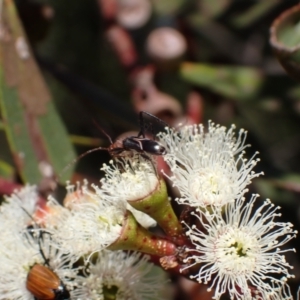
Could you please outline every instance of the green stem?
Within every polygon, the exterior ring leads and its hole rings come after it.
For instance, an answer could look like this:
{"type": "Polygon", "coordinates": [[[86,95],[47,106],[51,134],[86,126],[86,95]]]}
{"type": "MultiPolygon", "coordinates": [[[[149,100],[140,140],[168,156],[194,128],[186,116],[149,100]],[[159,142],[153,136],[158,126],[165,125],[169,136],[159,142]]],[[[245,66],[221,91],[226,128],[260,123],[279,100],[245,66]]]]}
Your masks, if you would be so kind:
{"type": "Polygon", "coordinates": [[[114,250],[132,250],[142,252],[147,254],[161,256],[165,256],[174,255],[176,252],[176,247],[173,243],[155,235],[151,233],[138,224],[131,212],[127,211],[127,215],[122,231],[121,236],[112,244],[107,249],[114,250]]]}

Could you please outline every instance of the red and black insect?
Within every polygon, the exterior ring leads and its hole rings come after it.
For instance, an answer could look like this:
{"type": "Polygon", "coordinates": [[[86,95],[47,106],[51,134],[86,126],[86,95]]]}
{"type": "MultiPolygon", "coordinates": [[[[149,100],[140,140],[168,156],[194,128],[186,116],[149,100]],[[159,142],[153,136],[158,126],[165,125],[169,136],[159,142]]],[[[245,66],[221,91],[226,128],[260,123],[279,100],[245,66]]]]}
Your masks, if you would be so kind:
{"type": "MultiPolygon", "coordinates": [[[[42,248],[41,241],[43,234],[51,234],[44,231],[39,231],[38,243],[41,255],[44,261],[44,264],[36,264],[32,267],[28,273],[26,281],[26,287],[29,292],[34,296],[35,300],[70,300],[70,294],[67,288],[63,282],[58,276],[51,268],[49,258],[46,258],[45,254],[42,248]]],[[[33,235],[35,234],[35,230],[30,226],[28,227],[28,232],[33,235]]]]}
{"type": "Polygon", "coordinates": [[[138,134],[139,135],[126,137],[122,139],[119,139],[113,142],[109,135],[101,128],[99,128],[108,138],[110,142],[110,146],[106,148],[102,147],[98,147],[87,151],[79,156],[73,161],[64,168],[61,174],[80,159],[93,152],[101,150],[106,150],[113,157],[124,157],[129,156],[135,153],[139,154],[143,157],[152,161],[151,156],[161,156],[167,153],[165,147],[155,140],[155,135],[160,132],[165,131],[165,128],[169,126],[165,122],[151,114],[143,111],[139,113],[140,130],[138,134]],[[149,134],[154,138],[149,138],[145,134],[149,134]]]}
{"type": "Polygon", "coordinates": [[[101,150],[106,150],[113,157],[117,157],[128,156],[134,152],[139,153],[145,157],[153,156],[160,156],[166,154],[166,148],[154,139],[156,133],[164,130],[168,125],[164,122],[158,118],[147,112],[141,111],[139,114],[140,130],[137,136],[130,136],[120,140],[113,142],[111,138],[100,128],[100,129],[108,138],[111,144],[108,148],[99,147],[89,150],[78,157],[79,159],[90,153],[101,150]],[[148,132],[153,138],[148,138],[146,135],[148,132]]]}
{"type": "Polygon", "coordinates": [[[159,143],[153,139],[146,137],[147,132],[154,136],[155,133],[154,130],[158,131],[157,130],[157,125],[159,125],[158,127],[163,130],[167,125],[163,121],[156,117],[146,112],[141,111],[139,114],[140,126],[140,133],[136,136],[131,136],[127,137],[120,141],[113,143],[111,139],[110,140],[111,144],[108,148],[108,152],[113,156],[122,156],[122,153],[127,152],[133,151],[147,155],[154,155],[158,156],[166,154],[166,149],[159,143]],[[164,128],[161,128],[163,124],[164,128]]]}

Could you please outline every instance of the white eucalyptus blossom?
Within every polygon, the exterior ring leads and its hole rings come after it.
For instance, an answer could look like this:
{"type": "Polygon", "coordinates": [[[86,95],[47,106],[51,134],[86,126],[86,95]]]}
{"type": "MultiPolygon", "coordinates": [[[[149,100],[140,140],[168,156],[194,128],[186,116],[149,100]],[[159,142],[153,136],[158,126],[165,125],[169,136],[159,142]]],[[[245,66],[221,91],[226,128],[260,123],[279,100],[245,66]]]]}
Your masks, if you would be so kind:
{"type": "Polygon", "coordinates": [[[138,155],[136,155],[129,158],[123,157],[125,158],[119,158],[116,162],[110,161],[110,165],[104,164],[102,169],[105,173],[105,177],[100,180],[101,184],[101,189],[111,201],[122,201],[126,204],[127,209],[131,211],[139,223],[146,228],[151,227],[156,225],[156,221],[148,215],[133,208],[127,201],[141,200],[154,192],[159,184],[159,179],[156,173],[155,167],[153,166],[153,162],[138,155]]]}
{"type": "Polygon", "coordinates": [[[5,201],[1,204],[0,209],[0,230],[7,230],[9,225],[10,230],[22,230],[29,225],[28,224],[32,222],[32,216],[37,207],[38,199],[39,199],[36,186],[27,185],[16,191],[9,196],[5,197],[5,201]],[[3,225],[4,229],[1,229],[3,225]]]}
{"type": "Polygon", "coordinates": [[[36,263],[43,264],[43,259],[40,254],[38,245],[30,242],[19,233],[12,231],[10,233],[12,238],[8,242],[2,235],[1,237],[0,258],[1,256],[0,281],[0,299],[3,300],[9,299],[20,300],[34,300],[33,295],[26,289],[26,279],[31,267],[36,263]]]}
{"type": "Polygon", "coordinates": [[[89,299],[90,300],[102,300],[106,299],[110,299],[123,300],[144,300],[153,299],[157,300],[162,299],[166,300],[166,297],[162,297],[162,293],[166,288],[166,281],[164,271],[156,269],[149,261],[149,257],[140,253],[134,252],[129,254],[122,251],[109,251],[105,250],[100,252],[96,264],[90,263],[85,273],[85,277],[77,278],[77,285],[79,287],[72,292],[72,299],[81,300],[89,299]],[[153,268],[155,268],[155,273],[153,273],[153,268]]]}
{"type": "Polygon", "coordinates": [[[207,132],[202,124],[189,126],[182,126],[178,132],[170,128],[166,128],[167,133],[159,133],[160,140],[167,150],[167,154],[163,156],[171,169],[172,175],[168,177],[172,182],[174,186],[178,187],[181,197],[176,199],[181,204],[185,204],[196,207],[204,207],[208,205],[213,205],[222,206],[233,201],[243,195],[247,190],[247,185],[251,183],[251,180],[261,174],[251,171],[259,160],[255,158],[256,154],[248,160],[244,157],[244,149],[250,145],[245,145],[247,132],[241,129],[236,138],[234,124],[228,131],[225,127],[209,122],[207,132]]]}
{"type": "Polygon", "coordinates": [[[94,185],[95,193],[82,186],[82,194],[85,198],[87,195],[90,201],[86,202],[80,200],[76,203],[72,204],[72,209],[68,209],[60,205],[54,198],[50,197],[47,203],[47,210],[43,211],[44,215],[44,222],[46,227],[55,237],[61,248],[70,251],[75,248],[78,256],[87,255],[101,250],[111,244],[121,235],[122,225],[126,212],[126,207],[119,202],[112,203],[104,198],[99,188],[94,185]]]}
{"type": "Polygon", "coordinates": [[[102,169],[105,173],[105,177],[100,180],[101,184],[101,189],[112,197],[126,202],[129,200],[137,200],[146,197],[154,191],[159,183],[159,181],[155,169],[150,161],[141,157],[140,154],[129,158],[119,158],[116,162],[110,161],[110,165],[104,164],[102,169]]]}
{"type": "MultiPolygon", "coordinates": [[[[291,223],[275,222],[274,218],[282,215],[276,211],[280,208],[275,206],[268,199],[259,207],[254,210],[254,205],[257,195],[253,195],[248,203],[241,197],[234,203],[228,204],[223,213],[221,207],[211,207],[211,212],[202,213],[199,208],[193,214],[198,220],[202,228],[198,229],[196,225],[186,224],[189,229],[186,234],[194,245],[194,249],[187,249],[187,254],[191,254],[185,261],[188,265],[185,269],[195,267],[199,270],[190,278],[194,278],[200,283],[210,284],[210,289],[215,288],[214,299],[219,299],[224,293],[229,292],[231,299],[253,299],[250,290],[251,285],[256,291],[258,299],[277,299],[275,291],[281,291],[288,278],[293,277],[288,270],[293,268],[286,262],[284,253],[295,249],[281,249],[281,247],[295,236],[297,232],[293,230],[291,223]]],[[[285,299],[289,299],[289,289],[285,293],[285,299]]]]}
{"type": "Polygon", "coordinates": [[[74,285],[73,280],[77,274],[77,270],[71,267],[78,257],[72,255],[72,254],[60,251],[50,237],[43,234],[43,238],[39,235],[31,235],[28,231],[20,232],[10,231],[13,238],[8,241],[0,235],[1,242],[0,253],[0,279],[0,299],[3,300],[11,299],[16,300],[34,300],[34,296],[27,290],[26,285],[27,277],[32,267],[36,264],[40,264],[48,267],[58,275],[58,276],[70,290],[73,289],[74,285]],[[42,250],[47,260],[50,259],[46,262],[42,255],[42,250]]]}

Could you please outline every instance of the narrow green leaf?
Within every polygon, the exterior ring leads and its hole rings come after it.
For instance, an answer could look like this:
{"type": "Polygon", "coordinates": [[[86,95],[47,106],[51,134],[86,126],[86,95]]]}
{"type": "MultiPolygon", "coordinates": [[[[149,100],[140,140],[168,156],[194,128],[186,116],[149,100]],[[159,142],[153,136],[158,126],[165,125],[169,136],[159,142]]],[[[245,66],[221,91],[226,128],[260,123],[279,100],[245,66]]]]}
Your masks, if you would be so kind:
{"type": "Polygon", "coordinates": [[[0,177],[3,178],[10,180],[12,180],[14,176],[15,171],[13,167],[4,161],[2,160],[0,160],[0,177]]]}
{"type": "Polygon", "coordinates": [[[208,19],[216,18],[216,17],[224,12],[228,7],[231,3],[233,1],[225,0],[201,0],[203,1],[199,1],[198,6],[199,8],[198,15],[202,15],[204,17],[208,19]]]}
{"type": "Polygon", "coordinates": [[[17,168],[23,180],[32,184],[40,182],[42,176],[38,168],[38,161],[34,152],[30,139],[29,132],[28,132],[22,105],[19,101],[17,91],[15,88],[9,88],[5,83],[3,76],[3,70],[0,66],[1,93],[0,98],[1,111],[4,122],[5,130],[11,151],[17,168]]]}
{"type": "MultiPolygon", "coordinates": [[[[4,127],[12,154],[17,168],[23,180],[23,181],[37,184],[44,179],[60,174],[66,165],[75,159],[76,156],[65,128],[60,119],[51,100],[51,96],[40,71],[37,66],[29,46],[23,29],[17,14],[13,1],[4,0],[2,22],[3,38],[1,39],[0,68],[0,85],[1,91],[0,100],[0,104],[4,127]],[[44,166],[48,166],[52,168],[53,172],[48,172],[50,168],[41,168],[44,166]]],[[[63,181],[71,176],[74,166],[72,166],[65,172],[65,176],[58,180],[63,181]]]]}
{"type": "Polygon", "coordinates": [[[300,174],[286,174],[286,175],[279,179],[277,179],[273,181],[274,185],[283,189],[289,190],[290,191],[299,193],[300,191],[300,174]]]}
{"type": "Polygon", "coordinates": [[[254,185],[256,189],[261,196],[262,199],[267,197],[271,199],[273,203],[275,203],[278,205],[293,205],[294,201],[294,197],[293,192],[298,191],[299,191],[299,181],[295,186],[294,183],[291,185],[286,185],[278,184],[282,181],[281,180],[273,179],[265,179],[259,178],[254,181],[254,185]]]}
{"type": "Polygon", "coordinates": [[[44,143],[48,157],[54,169],[55,174],[59,175],[58,179],[60,183],[64,184],[66,180],[70,179],[74,171],[75,165],[71,166],[62,175],[61,173],[64,168],[71,162],[76,158],[76,154],[72,145],[70,139],[63,123],[54,106],[52,102],[49,102],[47,106],[47,114],[43,115],[37,119],[42,133],[43,144],[44,143]]]}
{"type": "MultiPolygon", "coordinates": [[[[102,139],[76,135],[70,135],[70,139],[73,144],[82,146],[95,147],[105,146],[105,144],[102,139]]],[[[106,144],[107,146],[107,141],[106,144]]]]}
{"type": "Polygon", "coordinates": [[[262,82],[262,76],[259,70],[251,67],[238,67],[230,66],[189,63],[183,63],[181,66],[181,76],[187,81],[198,86],[206,88],[224,96],[234,99],[243,100],[252,99],[258,92],[262,82]]]}
{"type": "Polygon", "coordinates": [[[4,130],[5,128],[5,127],[2,121],[0,121],[0,130],[4,130]]]}
{"type": "Polygon", "coordinates": [[[249,26],[260,18],[261,18],[271,10],[274,9],[275,5],[280,2],[278,1],[280,0],[271,0],[267,1],[259,1],[253,4],[253,6],[249,8],[246,12],[240,13],[235,17],[232,18],[231,21],[232,24],[237,27],[242,28],[249,26]]]}

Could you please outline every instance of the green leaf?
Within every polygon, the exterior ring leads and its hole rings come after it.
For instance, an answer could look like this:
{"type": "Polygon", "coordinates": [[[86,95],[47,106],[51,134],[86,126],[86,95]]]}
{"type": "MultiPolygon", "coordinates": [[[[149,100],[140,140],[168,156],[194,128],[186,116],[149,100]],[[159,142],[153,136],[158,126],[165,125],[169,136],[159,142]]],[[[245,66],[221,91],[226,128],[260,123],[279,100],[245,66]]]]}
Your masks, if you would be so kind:
{"type": "Polygon", "coordinates": [[[228,7],[231,3],[233,1],[223,0],[201,0],[203,1],[199,1],[197,5],[198,5],[199,8],[198,15],[202,15],[205,18],[210,19],[215,18],[219,15],[223,13],[228,7]]]}
{"type": "Polygon", "coordinates": [[[259,178],[254,181],[254,185],[256,189],[260,195],[262,200],[265,198],[271,198],[272,202],[276,204],[277,205],[291,205],[294,203],[294,199],[293,194],[289,191],[282,189],[278,189],[278,187],[275,183],[273,179],[265,179],[259,178]]]}
{"type": "MultiPolygon", "coordinates": [[[[59,174],[67,164],[74,160],[76,156],[65,128],[60,119],[51,100],[51,96],[43,78],[34,59],[29,46],[23,29],[18,17],[13,1],[3,0],[3,18],[2,29],[4,33],[4,37],[1,41],[0,68],[0,86],[1,90],[0,99],[0,105],[3,121],[3,125],[14,160],[19,173],[24,181],[37,184],[47,177],[51,177],[59,174]],[[53,172],[47,172],[47,169],[41,167],[46,165],[52,167],[53,172]]],[[[73,171],[74,166],[71,166],[67,171],[64,178],[59,178],[61,182],[70,177],[73,171]]]]}
{"type": "Polygon", "coordinates": [[[10,180],[12,180],[14,176],[14,168],[10,165],[4,161],[0,160],[0,177],[10,180]]]}
{"type": "Polygon", "coordinates": [[[270,0],[266,1],[259,1],[256,3],[245,12],[240,13],[235,17],[232,18],[231,21],[232,24],[237,27],[242,28],[250,26],[256,21],[260,18],[267,14],[270,10],[274,9],[275,5],[280,1],[278,0],[270,0]]]}
{"type": "Polygon", "coordinates": [[[58,179],[60,183],[64,184],[66,180],[70,179],[74,171],[75,165],[69,167],[71,168],[66,169],[64,173],[61,173],[64,168],[73,161],[75,160],[76,156],[74,149],[64,125],[54,106],[52,102],[48,102],[47,113],[39,118],[38,117],[38,122],[42,133],[42,137],[45,148],[49,159],[54,169],[55,174],[59,175],[58,179]]]}
{"type": "Polygon", "coordinates": [[[104,140],[98,139],[100,138],[95,138],[78,135],[70,135],[70,139],[73,144],[83,146],[87,146],[91,148],[94,148],[102,146],[104,147],[105,145],[103,141],[104,140]]]}
{"type": "Polygon", "coordinates": [[[198,86],[209,89],[216,93],[220,94],[226,97],[234,99],[245,100],[251,99],[256,96],[262,83],[262,74],[258,69],[249,67],[240,67],[230,66],[189,63],[182,63],[180,72],[183,78],[187,81],[198,86]]]}
{"type": "Polygon", "coordinates": [[[300,193],[300,175],[298,174],[286,174],[286,175],[280,178],[273,181],[274,185],[280,188],[294,192],[300,193]]]}
{"type": "Polygon", "coordinates": [[[0,101],[2,116],[4,120],[5,130],[11,151],[17,168],[23,180],[33,184],[39,182],[42,178],[38,168],[38,162],[32,146],[22,106],[18,98],[17,90],[13,88],[9,88],[5,83],[2,67],[0,69],[1,90],[0,101]]]}

